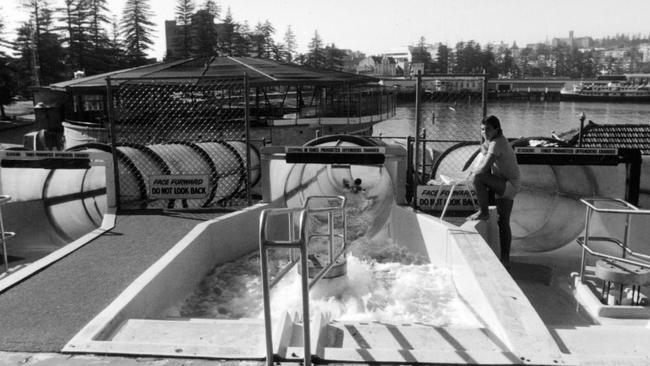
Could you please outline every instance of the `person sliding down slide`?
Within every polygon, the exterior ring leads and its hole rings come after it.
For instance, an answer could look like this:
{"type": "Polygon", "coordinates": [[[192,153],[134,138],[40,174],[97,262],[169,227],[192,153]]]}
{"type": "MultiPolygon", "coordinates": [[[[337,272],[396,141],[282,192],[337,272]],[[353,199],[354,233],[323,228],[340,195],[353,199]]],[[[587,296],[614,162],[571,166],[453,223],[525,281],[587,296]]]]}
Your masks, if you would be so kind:
{"type": "Polygon", "coordinates": [[[509,257],[511,238],[510,217],[512,210],[515,196],[520,189],[521,185],[519,169],[514,151],[502,131],[499,119],[495,116],[490,116],[483,119],[481,123],[481,132],[483,143],[480,147],[484,157],[480,163],[470,174],[470,179],[474,185],[479,203],[479,211],[469,216],[466,220],[487,220],[489,216],[488,209],[490,191],[496,195],[496,201],[501,251],[501,260],[505,265],[509,265],[509,257]]]}

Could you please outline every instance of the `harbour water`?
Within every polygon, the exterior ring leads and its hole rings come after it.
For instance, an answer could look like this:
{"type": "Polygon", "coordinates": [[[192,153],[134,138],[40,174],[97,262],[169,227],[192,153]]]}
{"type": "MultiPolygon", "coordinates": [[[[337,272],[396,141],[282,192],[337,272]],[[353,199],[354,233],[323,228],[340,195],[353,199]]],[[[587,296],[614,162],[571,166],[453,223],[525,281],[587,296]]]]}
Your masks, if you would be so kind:
{"type": "MultiPolygon", "coordinates": [[[[558,134],[579,128],[580,124],[579,115],[584,112],[586,116],[586,124],[589,120],[601,124],[650,124],[650,104],[628,103],[544,102],[521,102],[489,101],[487,108],[488,115],[493,114],[499,117],[506,136],[510,138],[542,136],[549,137],[554,130],[558,134]]],[[[478,140],[479,136],[479,125],[482,112],[481,103],[439,103],[423,102],[421,116],[428,139],[478,140]]],[[[397,106],[395,117],[375,125],[374,131],[375,135],[381,134],[387,136],[415,136],[415,104],[403,104],[397,106]]]]}

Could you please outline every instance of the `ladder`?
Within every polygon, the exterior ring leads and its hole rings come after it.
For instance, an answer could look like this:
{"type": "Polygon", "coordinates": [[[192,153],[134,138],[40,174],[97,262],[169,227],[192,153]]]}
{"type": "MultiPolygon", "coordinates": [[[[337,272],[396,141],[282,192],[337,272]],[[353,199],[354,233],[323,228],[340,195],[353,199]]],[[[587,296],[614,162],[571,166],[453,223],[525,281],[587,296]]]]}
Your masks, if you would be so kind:
{"type": "Polygon", "coordinates": [[[262,279],[267,365],[272,366],[274,361],[272,334],[270,297],[270,289],[286,275],[293,266],[299,263],[302,269],[301,278],[304,360],[303,366],[311,365],[311,354],[309,317],[309,290],[335,266],[348,250],[346,238],[347,226],[345,211],[346,200],[345,196],[310,196],[302,208],[276,208],[263,210],[260,216],[259,237],[261,271],[262,279]],[[308,252],[310,240],[316,237],[324,237],[328,239],[328,262],[309,280],[308,252]],[[289,261],[276,275],[272,282],[269,277],[268,250],[274,248],[289,249],[289,261]],[[285,239],[269,239],[269,227],[274,216],[283,216],[288,224],[285,239]],[[310,219],[315,215],[327,214],[327,223],[328,231],[324,233],[310,233],[310,219]],[[339,233],[335,233],[334,219],[336,215],[340,215],[343,223],[339,233]],[[334,238],[340,238],[342,246],[337,252],[334,247],[334,238]]]}

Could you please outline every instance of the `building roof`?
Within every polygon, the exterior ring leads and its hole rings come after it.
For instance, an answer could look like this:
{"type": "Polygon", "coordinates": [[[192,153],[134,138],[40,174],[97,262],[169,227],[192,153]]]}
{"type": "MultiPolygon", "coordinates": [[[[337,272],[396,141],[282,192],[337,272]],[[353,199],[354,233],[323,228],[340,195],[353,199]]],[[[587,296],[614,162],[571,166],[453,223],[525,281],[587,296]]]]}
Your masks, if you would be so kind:
{"type": "MultiPolygon", "coordinates": [[[[590,121],[587,125],[583,127],[582,134],[582,147],[615,148],[629,148],[640,149],[642,155],[650,155],[650,125],[644,124],[624,124],[602,125],[590,121]]],[[[576,133],[568,142],[572,145],[577,146],[578,144],[579,135],[576,133]]]]}
{"type": "Polygon", "coordinates": [[[379,81],[378,79],[366,76],[330,70],[315,69],[263,59],[247,57],[213,57],[195,58],[171,62],[159,63],[74,79],[49,85],[51,89],[67,91],[73,89],[97,89],[106,87],[106,79],[110,77],[112,86],[137,79],[142,80],[160,80],[164,79],[171,83],[176,82],[186,83],[191,82],[197,82],[199,78],[208,77],[219,79],[226,79],[243,78],[244,74],[248,75],[250,85],[272,84],[285,85],[295,85],[360,84],[379,81]]]}

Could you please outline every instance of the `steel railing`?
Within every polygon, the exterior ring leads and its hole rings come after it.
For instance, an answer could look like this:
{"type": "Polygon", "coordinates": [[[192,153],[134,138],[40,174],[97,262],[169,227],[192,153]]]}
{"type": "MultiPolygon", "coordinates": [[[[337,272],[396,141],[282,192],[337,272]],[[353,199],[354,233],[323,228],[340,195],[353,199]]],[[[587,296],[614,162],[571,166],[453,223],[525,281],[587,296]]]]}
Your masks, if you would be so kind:
{"type": "Polygon", "coordinates": [[[261,212],[259,229],[260,235],[259,243],[263,293],[264,316],[265,324],[267,365],[272,366],[274,361],[273,356],[273,349],[270,298],[270,289],[282,279],[298,262],[302,266],[301,281],[303,327],[304,365],[311,365],[311,351],[309,321],[309,298],[308,293],[312,286],[326,274],[349,249],[346,242],[347,230],[347,225],[345,212],[346,198],[342,196],[310,196],[302,208],[279,208],[267,209],[261,212]],[[309,281],[308,248],[310,242],[313,237],[325,237],[329,239],[328,252],[328,263],[309,281]],[[289,249],[289,262],[278,271],[272,282],[269,278],[268,249],[289,249]],[[287,236],[284,240],[268,239],[268,225],[272,216],[285,216],[288,224],[287,236]],[[320,213],[327,213],[328,231],[324,233],[310,233],[310,217],[320,213]],[[338,234],[334,233],[334,216],[337,212],[342,218],[342,233],[338,234]],[[336,236],[342,240],[341,250],[335,254],[333,243],[336,236]],[[336,206],[320,207],[314,207],[318,200],[325,200],[329,206],[333,202],[336,206]],[[299,250],[299,258],[295,258],[295,249],[299,250]],[[297,229],[295,224],[297,219],[297,229]]]}
{"type": "MultiPolygon", "coordinates": [[[[9,271],[9,267],[8,256],[7,251],[6,240],[16,235],[14,232],[6,232],[4,226],[3,218],[1,208],[0,210],[0,239],[2,247],[3,259],[4,266],[5,270],[5,273],[9,271]]],[[[0,195],[0,207],[11,200],[11,196],[5,195],[0,195]]]]}
{"type": "Polygon", "coordinates": [[[580,277],[581,282],[584,282],[584,278],[586,263],[586,257],[587,253],[600,258],[611,260],[638,266],[650,269],[650,256],[641,253],[635,252],[628,247],[630,231],[630,220],[632,215],[650,215],[650,210],[640,209],[633,205],[621,199],[609,198],[581,198],[580,201],[587,206],[585,222],[585,236],[577,238],[577,243],[582,247],[580,277]],[[621,214],[626,216],[624,232],[622,241],[611,237],[593,236],[589,236],[590,221],[594,212],[610,214],[621,214]],[[620,257],[615,256],[600,252],[589,247],[589,241],[596,241],[612,243],[617,245],[622,249],[620,257]],[[599,202],[601,204],[617,205],[622,208],[614,208],[598,207],[599,202]],[[631,258],[641,258],[646,261],[630,259],[631,258]]]}

